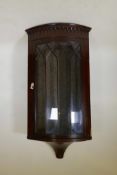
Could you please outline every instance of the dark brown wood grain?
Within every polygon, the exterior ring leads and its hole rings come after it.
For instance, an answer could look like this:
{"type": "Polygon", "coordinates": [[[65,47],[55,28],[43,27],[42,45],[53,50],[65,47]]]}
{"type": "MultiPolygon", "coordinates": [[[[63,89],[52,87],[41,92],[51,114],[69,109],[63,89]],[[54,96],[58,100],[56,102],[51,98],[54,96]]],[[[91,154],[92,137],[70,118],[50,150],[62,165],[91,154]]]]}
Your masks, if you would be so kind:
{"type": "MultiPolygon", "coordinates": [[[[38,140],[56,143],[56,144],[52,144],[55,150],[56,154],[58,158],[62,158],[63,153],[69,144],[64,144],[60,147],[60,143],[70,143],[76,141],[83,141],[91,139],[91,123],[90,100],[90,82],[89,59],[89,32],[92,28],[76,24],[68,23],[51,23],[37,26],[26,30],[28,37],[28,139],[38,140]],[[83,119],[83,130],[81,134],[76,134],[74,135],[70,134],[70,128],[68,127],[65,132],[65,125],[67,128],[67,124],[63,123],[65,119],[65,121],[69,122],[67,114],[68,111],[66,110],[66,116],[62,115],[64,120],[59,120],[61,121],[60,125],[64,130],[57,134],[58,131],[56,131],[56,134],[47,134],[46,131],[47,129],[45,124],[43,123],[47,122],[43,120],[42,124],[42,130],[38,131],[38,127],[41,128],[36,122],[38,121],[36,117],[38,112],[38,107],[37,96],[35,88],[31,88],[31,82],[38,86],[36,81],[37,71],[38,70],[37,63],[35,60],[36,58],[40,59],[38,47],[39,49],[44,47],[45,49],[47,43],[53,43],[49,45],[52,49],[52,46],[55,47],[52,52],[52,55],[56,53],[56,47],[57,49],[56,43],[58,43],[60,47],[63,51],[64,48],[62,43],[65,43],[65,48],[68,42],[68,47],[76,47],[78,42],[80,45],[80,59],[81,81],[80,79],[81,85],[81,95],[78,97],[81,98],[81,104],[83,119]],[[57,147],[57,142],[59,144],[57,147]]],[[[62,111],[62,106],[64,107],[63,110],[64,112],[66,108],[67,109],[66,105],[70,106],[69,105],[70,95],[69,93],[71,89],[67,86],[71,80],[70,78],[71,74],[69,76],[69,71],[71,68],[69,64],[63,59],[64,55],[61,55],[61,60],[59,65],[54,63],[55,67],[59,66],[59,78],[56,78],[60,85],[59,89],[62,91],[58,93],[61,94],[60,97],[66,93],[65,99],[59,99],[60,104],[59,105],[60,110],[62,111]],[[65,70],[63,77],[61,70],[65,70]],[[65,77],[68,78],[64,81],[65,77]],[[62,88],[62,84],[65,86],[62,88]],[[65,89],[63,89],[66,88],[66,92],[65,89]]],[[[45,76],[45,82],[47,77],[51,83],[50,85],[47,80],[46,85],[48,89],[48,93],[52,94],[52,90],[54,93],[53,85],[56,84],[56,79],[53,75],[49,68],[46,67],[41,70],[44,72],[44,70],[50,72],[51,78],[45,76]]],[[[73,83],[72,89],[75,93],[75,86],[79,87],[73,83]]],[[[68,54],[67,59],[69,55],[73,53],[71,51],[68,53],[65,51],[65,56],[68,54]]],[[[75,81],[74,75],[72,70],[72,80],[75,81]]],[[[48,98],[53,99],[53,96],[48,95],[48,98]]],[[[44,100],[43,95],[40,99],[44,100]]],[[[56,69],[54,69],[54,74],[56,73],[56,69]]],[[[72,66],[72,69],[76,67],[72,66]]],[[[51,56],[50,58],[49,57],[51,63],[51,56]]],[[[74,51],[76,52],[78,48],[74,51]]],[[[55,94],[56,92],[58,90],[55,90],[55,94]]],[[[47,52],[46,50],[44,54],[47,52]]]]}

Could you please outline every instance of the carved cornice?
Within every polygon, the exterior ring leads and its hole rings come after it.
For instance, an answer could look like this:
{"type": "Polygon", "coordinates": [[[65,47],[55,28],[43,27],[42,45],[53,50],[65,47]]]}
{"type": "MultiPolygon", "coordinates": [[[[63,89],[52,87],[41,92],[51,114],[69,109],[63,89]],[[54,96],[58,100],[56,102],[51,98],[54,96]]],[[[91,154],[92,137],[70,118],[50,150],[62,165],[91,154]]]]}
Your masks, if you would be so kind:
{"type": "Polygon", "coordinates": [[[83,26],[83,25],[68,23],[49,23],[51,24],[38,25],[40,26],[33,27],[26,30],[27,33],[31,33],[31,32],[39,30],[37,31],[42,32],[55,31],[62,30],[68,32],[75,32],[73,31],[80,32],[88,32],[92,29],[89,27],[83,26]]]}
{"type": "Polygon", "coordinates": [[[88,27],[82,25],[70,23],[51,23],[47,24],[41,25],[27,29],[26,31],[30,37],[31,40],[35,40],[36,38],[39,39],[37,38],[49,37],[51,35],[52,37],[52,34],[56,36],[62,36],[60,35],[70,36],[76,34],[74,35],[81,36],[83,38],[85,38],[87,34],[91,29],[92,28],[88,27]],[[70,33],[70,35],[67,34],[70,33]]]}

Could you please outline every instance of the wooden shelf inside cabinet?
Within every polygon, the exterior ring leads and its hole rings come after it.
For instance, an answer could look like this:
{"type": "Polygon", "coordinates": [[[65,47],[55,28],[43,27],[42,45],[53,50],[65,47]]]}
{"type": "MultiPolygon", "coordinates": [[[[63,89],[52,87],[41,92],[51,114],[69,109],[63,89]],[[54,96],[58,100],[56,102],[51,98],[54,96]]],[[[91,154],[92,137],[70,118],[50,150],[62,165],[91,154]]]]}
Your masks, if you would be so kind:
{"type": "Polygon", "coordinates": [[[89,32],[91,28],[84,26],[76,24],[68,23],[51,23],[37,26],[26,30],[28,34],[28,139],[44,141],[48,142],[54,149],[57,157],[62,159],[64,152],[68,145],[75,141],[83,141],[92,139],[91,138],[90,95],[89,63],[89,32]]]}

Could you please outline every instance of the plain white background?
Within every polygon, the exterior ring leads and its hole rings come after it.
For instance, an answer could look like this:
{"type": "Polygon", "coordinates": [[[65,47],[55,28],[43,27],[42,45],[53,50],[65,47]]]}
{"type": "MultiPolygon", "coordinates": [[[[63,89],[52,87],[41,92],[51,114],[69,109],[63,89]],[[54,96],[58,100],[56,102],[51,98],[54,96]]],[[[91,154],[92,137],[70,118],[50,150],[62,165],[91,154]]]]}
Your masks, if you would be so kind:
{"type": "Polygon", "coordinates": [[[0,175],[48,175],[79,175],[117,175],[117,1],[115,0],[45,0],[0,0],[0,175]],[[91,141],[76,143],[72,144],[66,151],[64,159],[60,160],[56,159],[54,154],[50,147],[46,143],[42,142],[27,140],[27,69],[27,50],[28,38],[25,29],[48,22],[73,22],[92,27],[90,34],[90,49],[91,101],[92,123],[92,132],[93,140],[91,141]]]}

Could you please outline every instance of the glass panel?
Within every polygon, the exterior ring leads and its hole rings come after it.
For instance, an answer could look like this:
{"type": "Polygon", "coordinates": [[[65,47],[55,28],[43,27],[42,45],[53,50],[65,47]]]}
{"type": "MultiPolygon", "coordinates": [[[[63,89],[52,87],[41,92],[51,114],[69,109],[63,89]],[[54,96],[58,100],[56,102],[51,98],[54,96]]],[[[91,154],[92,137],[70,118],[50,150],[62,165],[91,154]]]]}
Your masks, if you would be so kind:
{"type": "Polygon", "coordinates": [[[82,108],[81,103],[82,105],[82,90],[81,92],[82,87],[81,72],[81,60],[80,51],[80,47],[78,43],[72,43],[73,48],[74,52],[74,53],[71,58],[71,120],[72,136],[74,136],[83,132],[83,121],[82,108]]]}
{"type": "Polygon", "coordinates": [[[45,50],[43,46],[41,46],[40,50],[38,47],[38,52],[37,56],[35,60],[36,60],[35,65],[35,124],[36,126],[35,127],[37,133],[39,129],[40,136],[41,135],[44,135],[45,131],[45,126],[46,106],[46,82],[45,65],[45,56],[44,54],[45,50]]]}
{"type": "Polygon", "coordinates": [[[56,48],[59,50],[58,61],[58,94],[59,112],[58,129],[58,133],[63,136],[69,136],[71,133],[71,126],[70,109],[70,99],[71,93],[70,95],[71,87],[70,85],[71,81],[71,71],[70,73],[71,67],[71,62],[72,50],[68,44],[66,43],[60,43],[62,44],[58,47],[56,48]]]}
{"type": "Polygon", "coordinates": [[[56,126],[58,118],[58,112],[57,95],[57,59],[55,55],[53,54],[48,45],[46,45],[48,50],[47,54],[46,55],[46,133],[49,134],[55,134],[56,132],[56,126]]]}
{"type": "Polygon", "coordinates": [[[78,42],[71,41],[73,42],[52,42],[38,45],[37,50],[36,64],[35,67],[36,68],[35,75],[35,98],[36,106],[35,104],[36,109],[35,116],[36,128],[36,132],[41,136],[43,135],[52,137],[52,138],[60,136],[61,137],[72,138],[76,138],[83,133],[83,113],[81,103],[82,105],[82,94],[81,87],[82,89],[81,76],[81,65],[80,46],[78,42]]]}

